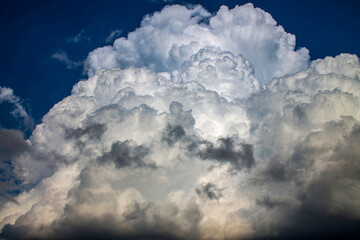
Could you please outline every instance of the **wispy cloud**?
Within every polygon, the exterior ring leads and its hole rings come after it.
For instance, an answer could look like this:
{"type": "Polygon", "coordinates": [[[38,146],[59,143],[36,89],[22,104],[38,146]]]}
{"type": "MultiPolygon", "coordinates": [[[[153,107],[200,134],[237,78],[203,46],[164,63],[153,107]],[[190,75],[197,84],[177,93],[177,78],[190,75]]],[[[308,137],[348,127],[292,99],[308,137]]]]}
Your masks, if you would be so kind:
{"type": "Polygon", "coordinates": [[[111,32],[107,38],[106,37],[105,43],[111,43],[116,39],[121,36],[122,30],[115,30],[111,32]]]}
{"type": "Polygon", "coordinates": [[[67,38],[66,41],[69,43],[78,43],[82,41],[86,41],[91,42],[91,38],[90,37],[85,35],[85,29],[82,29],[78,34],[72,37],[67,38]]]}
{"type": "Polygon", "coordinates": [[[84,63],[82,62],[78,62],[70,59],[65,51],[61,50],[51,55],[51,59],[52,58],[64,64],[65,64],[66,68],[70,69],[74,69],[82,65],[84,63]]]}
{"type": "Polygon", "coordinates": [[[10,88],[4,87],[0,87],[0,103],[5,102],[3,101],[8,102],[14,105],[15,109],[11,112],[14,116],[27,117],[27,114],[24,108],[21,104],[21,99],[13,94],[13,90],[10,88]]]}
{"type": "Polygon", "coordinates": [[[23,106],[22,107],[21,99],[13,93],[13,89],[6,87],[0,87],[0,103],[4,102],[8,102],[14,106],[14,110],[11,113],[14,117],[19,118],[19,117],[24,119],[24,124],[26,128],[32,129],[33,125],[33,121],[32,119],[28,114],[23,106]]]}

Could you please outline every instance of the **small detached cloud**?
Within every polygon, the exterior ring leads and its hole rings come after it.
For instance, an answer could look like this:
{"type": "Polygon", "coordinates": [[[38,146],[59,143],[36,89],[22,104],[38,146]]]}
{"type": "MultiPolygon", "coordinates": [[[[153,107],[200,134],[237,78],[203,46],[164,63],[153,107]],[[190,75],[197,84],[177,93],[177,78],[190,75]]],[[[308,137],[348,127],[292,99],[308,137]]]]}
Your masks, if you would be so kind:
{"type": "Polygon", "coordinates": [[[26,118],[28,116],[24,108],[21,104],[21,99],[13,94],[13,90],[10,88],[4,87],[0,87],[0,103],[5,102],[7,102],[14,105],[14,110],[10,113],[15,116],[20,117],[26,118]]]}
{"type": "Polygon", "coordinates": [[[122,30],[115,30],[111,32],[107,38],[106,37],[105,43],[111,43],[116,39],[120,37],[122,33],[122,30]]]}
{"type": "Polygon", "coordinates": [[[82,66],[83,62],[78,62],[70,59],[65,51],[61,50],[51,55],[51,58],[62,63],[66,66],[67,69],[74,69],[78,67],[82,66]]]}
{"type": "Polygon", "coordinates": [[[31,129],[33,128],[33,121],[31,117],[26,111],[21,102],[21,99],[13,93],[13,89],[6,87],[0,87],[0,105],[2,102],[6,102],[12,105],[13,105],[14,109],[11,113],[15,118],[22,118],[25,126],[26,128],[31,129]]]}
{"type": "Polygon", "coordinates": [[[66,39],[67,43],[68,43],[76,44],[82,41],[86,41],[91,42],[91,38],[90,37],[85,35],[85,29],[82,29],[78,34],[72,37],[70,37],[66,39]]]}

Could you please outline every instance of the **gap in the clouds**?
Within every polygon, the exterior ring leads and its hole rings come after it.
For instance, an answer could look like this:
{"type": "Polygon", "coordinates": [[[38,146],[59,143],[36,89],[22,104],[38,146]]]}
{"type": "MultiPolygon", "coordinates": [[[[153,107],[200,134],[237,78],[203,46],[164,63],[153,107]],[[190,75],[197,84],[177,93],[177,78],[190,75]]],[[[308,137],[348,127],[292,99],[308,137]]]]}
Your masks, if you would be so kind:
{"type": "Polygon", "coordinates": [[[21,119],[19,119],[11,114],[11,113],[14,109],[13,104],[7,102],[3,102],[1,103],[0,104],[0,126],[3,128],[14,128],[12,129],[18,128],[21,124],[21,119]]]}
{"type": "Polygon", "coordinates": [[[4,152],[3,146],[0,146],[1,151],[0,162],[0,186],[1,184],[0,193],[0,205],[4,200],[17,201],[13,199],[13,198],[19,195],[24,188],[25,187],[21,185],[23,181],[17,178],[16,179],[15,168],[10,156],[6,157],[6,155],[4,158],[3,150],[4,152]]]}

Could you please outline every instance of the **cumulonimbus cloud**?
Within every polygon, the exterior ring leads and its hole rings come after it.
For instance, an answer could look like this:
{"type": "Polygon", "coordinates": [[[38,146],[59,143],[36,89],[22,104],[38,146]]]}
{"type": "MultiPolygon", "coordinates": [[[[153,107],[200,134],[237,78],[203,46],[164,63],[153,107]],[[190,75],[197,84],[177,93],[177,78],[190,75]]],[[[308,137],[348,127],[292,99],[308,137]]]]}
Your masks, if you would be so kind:
{"type": "Polygon", "coordinates": [[[360,215],[360,153],[357,147],[360,142],[360,64],[357,56],[345,54],[309,62],[308,50],[304,49],[295,51],[295,37],[283,30],[267,12],[248,4],[230,9],[223,7],[213,16],[200,6],[189,8],[177,5],[165,7],[162,11],[146,16],[138,29],[108,46],[94,50],[88,55],[87,65],[90,78],[75,85],[70,95],[54,106],[37,126],[19,154],[11,156],[12,173],[20,193],[1,203],[0,210],[1,237],[8,239],[97,239],[101,238],[126,239],[181,239],[304,238],[314,236],[328,237],[327,224],[331,223],[330,237],[352,237],[360,234],[357,227],[360,215]]]}

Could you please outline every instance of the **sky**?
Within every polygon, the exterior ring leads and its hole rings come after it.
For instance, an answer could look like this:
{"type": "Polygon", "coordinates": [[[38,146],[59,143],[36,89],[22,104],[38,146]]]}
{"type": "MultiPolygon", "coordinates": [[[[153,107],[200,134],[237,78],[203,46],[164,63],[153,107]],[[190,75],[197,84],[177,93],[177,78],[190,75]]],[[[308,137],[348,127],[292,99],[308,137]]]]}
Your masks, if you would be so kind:
{"type": "Polygon", "coordinates": [[[108,1],[0,1],[0,71],[0,239],[290,239],[334,238],[357,239],[360,235],[360,153],[357,147],[360,143],[360,34],[356,27],[360,21],[358,1],[283,1],[279,0],[229,1],[164,1],[158,0],[108,1]]]}

